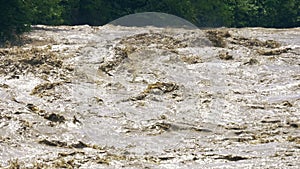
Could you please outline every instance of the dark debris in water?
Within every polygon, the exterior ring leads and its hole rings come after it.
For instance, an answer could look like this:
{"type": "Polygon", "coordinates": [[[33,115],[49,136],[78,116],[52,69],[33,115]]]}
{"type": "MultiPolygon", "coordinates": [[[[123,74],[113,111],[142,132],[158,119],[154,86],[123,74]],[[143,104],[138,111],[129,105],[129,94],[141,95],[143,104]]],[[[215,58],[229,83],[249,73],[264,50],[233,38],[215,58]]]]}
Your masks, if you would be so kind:
{"type": "Polygon", "coordinates": [[[75,143],[70,143],[62,141],[56,140],[52,140],[45,139],[38,141],[39,144],[43,144],[49,146],[59,147],[70,148],[76,148],[80,149],[84,148],[91,147],[91,146],[81,141],[79,141],[75,143]]]}
{"type": "Polygon", "coordinates": [[[283,120],[279,119],[265,118],[267,119],[264,119],[260,122],[265,123],[279,123],[283,120]]]}
{"type": "Polygon", "coordinates": [[[149,84],[148,85],[146,90],[144,90],[144,93],[149,93],[153,90],[157,89],[163,92],[163,93],[167,93],[172,92],[178,89],[179,87],[176,83],[162,82],[155,82],[157,83],[149,84]]]}
{"type": "Polygon", "coordinates": [[[31,103],[29,103],[25,106],[31,111],[34,112],[38,112],[39,110],[39,108],[35,105],[31,103]]]}
{"type": "Polygon", "coordinates": [[[67,145],[67,143],[65,142],[60,141],[56,140],[50,140],[52,141],[45,139],[38,141],[39,144],[43,144],[48,146],[61,147],[66,147],[67,145]]]}
{"type": "Polygon", "coordinates": [[[233,44],[236,44],[251,48],[255,47],[270,48],[272,49],[277,48],[281,46],[281,44],[274,40],[261,41],[261,40],[254,38],[237,37],[234,37],[233,40],[229,41],[233,44]]]}
{"type": "Polygon", "coordinates": [[[167,50],[170,52],[174,52],[176,53],[175,49],[187,47],[187,45],[183,40],[179,40],[173,37],[159,33],[141,33],[143,34],[139,34],[127,37],[122,39],[114,49],[114,56],[113,58],[109,60],[105,60],[104,62],[100,64],[98,69],[103,72],[110,76],[114,76],[109,72],[115,69],[126,59],[133,53],[138,51],[141,50],[152,48],[162,49],[167,50]]]}
{"type": "Polygon", "coordinates": [[[249,61],[245,62],[244,65],[254,65],[259,64],[259,61],[258,60],[254,58],[250,58],[249,61]]]}
{"type": "Polygon", "coordinates": [[[143,100],[147,97],[147,94],[143,93],[140,94],[136,96],[130,97],[131,98],[124,100],[126,101],[130,101],[128,100],[132,101],[136,101],[143,100]]]}
{"type": "MultiPolygon", "coordinates": [[[[56,113],[54,113],[46,112],[46,111],[41,109],[37,106],[31,103],[28,103],[26,106],[26,108],[30,110],[30,111],[35,113],[39,115],[39,116],[44,118],[45,119],[55,123],[64,123],[66,120],[67,119],[63,116],[56,113]]],[[[75,122],[79,121],[76,118],[75,122]]],[[[74,119],[73,120],[74,122],[74,119]]]]}
{"type": "Polygon", "coordinates": [[[79,143],[74,143],[69,146],[69,147],[76,148],[85,148],[90,146],[88,145],[87,144],[82,142],[82,141],[77,142],[79,143]]]}
{"type": "Polygon", "coordinates": [[[240,45],[247,47],[252,49],[252,48],[256,47],[257,48],[263,48],[258,51],[258,52],[263,55],[277,55],[282,53],[286,53],[288,51],[285,49],[280,49],[278,48],[282,45],[280,43],[274,40],[268,40],[264,41],[254,38],[248,38],[240,36],[236,36],[230,33],[229,30],[225,29],[220,29],[222,30],[210,30],[206,31],[206,35],[208,38],[212,43],[214,47],[219,47],[224,48],[228,47],[229,44],[240,45]],[[272,50],[267,50],[267,49],[271,49],[272,50]]]}
{"type": "Polygon", "coordinates": [[[46,94],[47,89],[48,90],[54,89],[57,85],[58,86],[62,84],[61,82],[56,82],[54,83],[46,83],[40,84],[36,86],[35,87],[32,91],[31,94],[33,95],[37,95],[42,96],[45,92],[46,94]]]}
{"type": "Polygon", "coordinates": [[[227,45],[226,38],[228,38],[232,36],[229,32],[228,30],[210,30],[206,32],[206,35],[211,42],[212,42],[213,46],[218,47],[224,48],[228,46],[227,45]]]}
{"type": "Polygon", "coordinates": [[[109,72],[114,69],[121,64],[124,59],[128,58],[128,48],[115,47],[114,49],[115,53],[114,58],[111,60],[109,60],[104,62],[99,65],[98,70],[102,71],[108,75],[111,76],[113,75],[109,72]]]}
{"type": "Polygon", "coordinates": [[[283,53],[287,53],[287,52],[292,49],[289,48],[277,48],[275,49],[262,49],[258,50],[258,52],[259,54],[268,56],[273,55],[279,55],[283,53]]]}
{"type": "Polygon", "coordinates": [[[59,55],[58,53],[51,50],[51,46],[41,48],[37,48],[33,47],[28,49],[19,47],[15,47],[11,49],[0,49],[0,74],[9,75],[13,78],[30,73],[34,74],[34,75],[42,78],[43,79],[47,80],[50,76],[60,78],[66,78],[62,73],[57,73],[60,71],[64,71],[66,75],[73,71],[71,69],[67,69],[69,66],[63,64],[64,57],[59,55]]]}
{"type": "Polygon", "coordinates": [[[7,88],[5,89],[9,88],[9,85],[8,85],[4,83],[2,84],[0,84],[0,88],[7,88]]]}
{"type": "Polygon", "coordinates": [[[61,115],[53,113],[45,115],[45,117],[44,118],[50,121],[55,122],[62,123],[66,121],[65,117],[61,115]]]}
{"type": "MultiPolygon", "coordinates": [[[[122,102],[131,101],[135,101],[144,100],[148,95],[152,94],[159,95],[163,95],[169,93],[171,93],[179,89],[179,85],[175,84],[177,83],[167,82],[155,82],[157,83],[152,83],[147,85],[147,87],[144,91],[137,95],[121,101],[124,101],[122,102]]],[[[177,97],[175,96],[171,96],[175,98],[177,97]]]]}
{"type": "Polygon", "coordinates": [[[233,56],[228,53],[230,52],[220,52],[219,54],[219,58],[225,60],[233,60],[233,56]]]}
{"type": "Polygon", "coordinates": [[[189,64],[193,64],[202,63],[203,62],[200,56],[193,55],[191,56],[182,56],[180,59],[184,62],[188,63],[189,64]]]}
{"type": "Polygon", "coordinates": [[[82,124],[82,123],[74,114],[72,122],[75,124],[78,124],[76,123],[81,124],[82,124]]]}
{"type": "Polygon", "coordinates": [[[162,49],[170,49],[183,48],[187,46],[184,42],[175,38],[171,36],[166,35],[159,33],[143,33],[141,34],[133,35],[121,40],[120,44],[123,44],[135,47],[136,49],[136,46],[141,47],[148,47],[154,44],[159,48],[162,49]]]}
{"type": "Polygon", "coordinates": [[[224,159],[230,161],[237,161],[249,159],[248,157],[237,156],[233,155],[217,155],[219,156],[214,159],[224,159]]]}

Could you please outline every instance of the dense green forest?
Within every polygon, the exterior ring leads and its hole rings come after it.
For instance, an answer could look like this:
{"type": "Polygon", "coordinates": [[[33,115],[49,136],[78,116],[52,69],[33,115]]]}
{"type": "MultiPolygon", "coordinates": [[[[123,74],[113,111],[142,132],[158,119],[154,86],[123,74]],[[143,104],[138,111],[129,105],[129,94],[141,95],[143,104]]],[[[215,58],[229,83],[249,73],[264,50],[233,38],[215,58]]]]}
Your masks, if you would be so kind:
{"type": "Polygon", "coordinates": [[[300,27],[300,0],[8,0],[0,0],[0,43],[26,31],[30,30],[30,25],[35,24],[58,25],[77,25],[81,24],[98,25],[103,25],[124,15],[141,12],[162,12],[172,14],[186,19],[200,27],[218,27],[222,26],[231,27],[272,27],[277,28],[300,27]]]}

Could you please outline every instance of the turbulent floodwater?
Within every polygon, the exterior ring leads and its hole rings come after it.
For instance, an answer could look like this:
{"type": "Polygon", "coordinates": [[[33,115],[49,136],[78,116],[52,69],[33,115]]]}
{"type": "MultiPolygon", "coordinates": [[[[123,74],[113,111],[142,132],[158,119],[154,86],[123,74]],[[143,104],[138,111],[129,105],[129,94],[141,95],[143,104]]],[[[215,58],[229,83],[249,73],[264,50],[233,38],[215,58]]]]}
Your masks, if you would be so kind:
{"type": "Polygon", "coordinates": [[[102,27],[94,27],[84,26],[66,27],[35,26],[30,34],[26,35],[26,43],[20,47],[0,48],[0,167],[12,168],[16,167],[25,168],[183,168],[299,168],[300,161],[300,29],[272,29],[254,28],[232,29],[227,28],[200,30],[192,30],[148,27],[144,28],[133,28],[107,25],[102,27]]]}

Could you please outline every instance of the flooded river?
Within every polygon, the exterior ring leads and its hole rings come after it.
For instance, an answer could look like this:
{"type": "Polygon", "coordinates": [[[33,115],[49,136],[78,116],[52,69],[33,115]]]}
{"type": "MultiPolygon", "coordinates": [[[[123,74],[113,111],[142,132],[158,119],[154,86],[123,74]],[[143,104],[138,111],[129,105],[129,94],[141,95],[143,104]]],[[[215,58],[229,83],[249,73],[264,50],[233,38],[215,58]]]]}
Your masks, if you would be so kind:
{"type": "Polygon", "coordinates": [[[228,28],[187,30],[178,28],[128,27],[107,25],[102,27],[76,26],[70,27],[66,26],[54,27],[38,25],[34,27],[32,32],[26,35],[27,43],[21,46],[0,48],[0,167],[9,168],[170,168],[298,168],[300,163],[300,29],[228,28]]]}

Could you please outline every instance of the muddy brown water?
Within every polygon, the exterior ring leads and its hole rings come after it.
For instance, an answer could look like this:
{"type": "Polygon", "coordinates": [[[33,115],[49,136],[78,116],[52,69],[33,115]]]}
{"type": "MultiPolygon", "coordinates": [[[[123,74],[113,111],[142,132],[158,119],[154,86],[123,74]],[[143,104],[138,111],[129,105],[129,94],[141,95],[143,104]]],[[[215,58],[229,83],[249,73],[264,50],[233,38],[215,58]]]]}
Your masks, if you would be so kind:
{"type": "Polygon", "coordinates": [[[5,168],[181,168],[300,168],[300,152],[300,32],[300,28],[286,29],[245,28],[239,29],[225,28],[202,30],[191,30],[147,27],[141,28],[114,26],[108,25],[101,27],[79,26],[69,27],[65,26],[53,27],[38,25],[25,37],[30,39],[30,43],[17,47],[0,48],[0,167],[5,168]]]}

